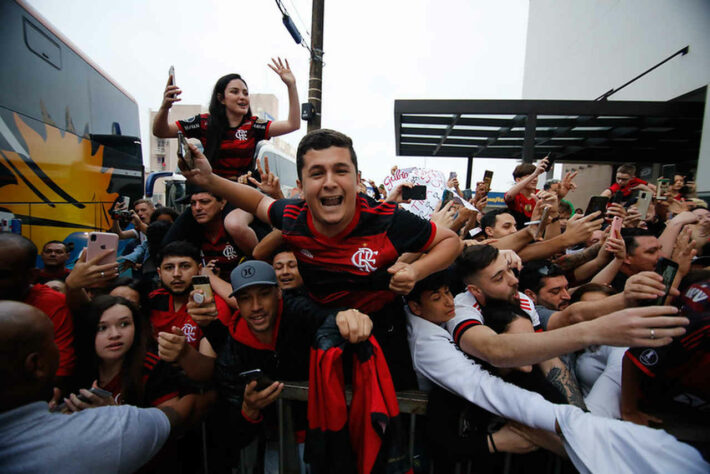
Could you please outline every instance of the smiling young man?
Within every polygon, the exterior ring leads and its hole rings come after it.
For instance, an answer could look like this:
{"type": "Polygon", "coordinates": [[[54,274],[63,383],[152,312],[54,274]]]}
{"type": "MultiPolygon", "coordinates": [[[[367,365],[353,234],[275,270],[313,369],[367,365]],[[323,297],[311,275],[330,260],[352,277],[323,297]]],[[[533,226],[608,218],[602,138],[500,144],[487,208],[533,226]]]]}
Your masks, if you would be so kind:
{"type": "Polygon", "coordinates": [[[282,230],[285,242],[294,251],[305,286],[314,300],[324,305],[355,308],[370,315],[375,325],[374,334],[384,351],[397,386],[413,385],[414,379],[408,352],[401,304],[394,303],[396,294],[407,294],[417,281],[436,271],[446,268],[460,251],[460,239],[452,232],[398,208],[393,202],[380,203],[357,193],[358,179],[357,159],[350,138],[336,131],[323,129],[308,134],[301,140],[297,152],[298,185],[304,196],[303,200],[275,200],[250,187],[226,180],[213,174],[207,161],[195,147],[190,148],[196,156],[196,170],[185,171],[185,176],[196,184],[226,198],[232,204],[254,214],[260,219],[282,230]],[[412,264],[396,262],[400,255],[408,252],[427,252],[412,264]]]}
{"type": "Polygon", "coordinates": [[[303,285],[303,280],[300,274],[297,260],[293,252],[286,250],[282,250],[275,254],[272,263],[279,285],[282,290],[289,290],[301,288],[303,285]]]}

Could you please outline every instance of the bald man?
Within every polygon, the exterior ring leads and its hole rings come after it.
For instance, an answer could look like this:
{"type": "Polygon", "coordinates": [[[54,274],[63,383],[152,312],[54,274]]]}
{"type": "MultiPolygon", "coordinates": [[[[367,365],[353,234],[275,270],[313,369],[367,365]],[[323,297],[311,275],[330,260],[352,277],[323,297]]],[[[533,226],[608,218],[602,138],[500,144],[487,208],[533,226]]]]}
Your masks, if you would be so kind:
{"type": "Polygon", "coordinates": [[[185,419],[184,406],[177,404],[173,407],[140,409],[132,406],[109,406],[84,410],[70,415],[49,412],[47,400],[51,397],[55,374],[59,364],[59,352],[54,341],[52,322],[38,309],[20,302],[0,301],[0,446],[0,473],[38,473],[51,471],[56,474],[84,472],[133,472],[153,457],[167,440],[172,428],[185,419]]]}

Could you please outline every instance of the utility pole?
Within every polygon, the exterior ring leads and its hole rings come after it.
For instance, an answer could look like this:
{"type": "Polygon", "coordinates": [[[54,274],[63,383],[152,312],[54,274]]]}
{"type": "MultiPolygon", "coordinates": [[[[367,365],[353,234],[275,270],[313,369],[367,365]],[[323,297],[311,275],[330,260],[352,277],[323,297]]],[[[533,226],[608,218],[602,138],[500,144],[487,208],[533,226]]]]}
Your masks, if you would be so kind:
{"type": "Polygon", "coordinates": [[[324,0],[313,0],[312,4],[311,47],[311,55],[308,98],[309,103],[313,105],[315,112],[314,116],[308,122],[307,130],[310,132],[321,128],[322,92],[323,41],[324,11],[324,0]]]}

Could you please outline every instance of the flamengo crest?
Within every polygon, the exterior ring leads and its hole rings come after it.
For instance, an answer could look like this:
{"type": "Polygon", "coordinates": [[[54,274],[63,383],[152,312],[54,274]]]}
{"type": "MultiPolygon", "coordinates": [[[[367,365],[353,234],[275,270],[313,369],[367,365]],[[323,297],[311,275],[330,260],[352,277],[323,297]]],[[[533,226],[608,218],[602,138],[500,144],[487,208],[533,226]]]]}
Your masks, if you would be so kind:
{"type": "Polygon", "coordinates": [[[365,247],[363,247],[353,254],[351,261],[359,270],[370,273],[376,270],[377,268],[375,265],[378,252],[365,247]]]}

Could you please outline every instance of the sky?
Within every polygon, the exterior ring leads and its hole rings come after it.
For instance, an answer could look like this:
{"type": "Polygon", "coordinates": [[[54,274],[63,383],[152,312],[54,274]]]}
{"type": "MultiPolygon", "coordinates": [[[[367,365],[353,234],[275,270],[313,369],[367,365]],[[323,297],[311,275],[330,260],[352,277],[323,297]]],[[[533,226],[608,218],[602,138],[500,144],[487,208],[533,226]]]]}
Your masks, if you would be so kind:
{"type": "MultiPolygon", "coordinates": [[[[458,172],[463,186],[467,160],[463,158],[437,158],[405,157],[395,155],[394,106],[395,99],[521,99],[528,11],[528,0],[475,1],[467,0],[362,0],[355,2],[325,0],[322,128],[336,129],[352,137],[363,177],[381,182],[395,163],[401,168],[416,166],[458,172]]],[[[295,43],[283,25],[277,5],[274,1],[206,0],[189,2],[182,0],[70,0],[26,0],[32,6],[135,98],[138,102],[145,162],[149,143],[149,110],[160,106],[169,67],[174,65],[184,104],[207,104],[215,81],[224,74],[238,72],[246,79],[251,93],[273,93],[279,98],[279,118],[286,119],[288,109],[286,86],[266,65],[273,56],[287,57],[297,80],[300,103],[307,102],[309,52],[295,43]]],[[[473,180],[480,180],[485,169],[494,169],[493,191],[505,191],[512,183],[513,160],[475,159],[473,180]]],[[[302,35],[310,42],[311,2],[307,0],[282,0],[302,35]]],[[[299,131],[280,137],[295,147],[307,130],[304,121],[299,131]]]]}

